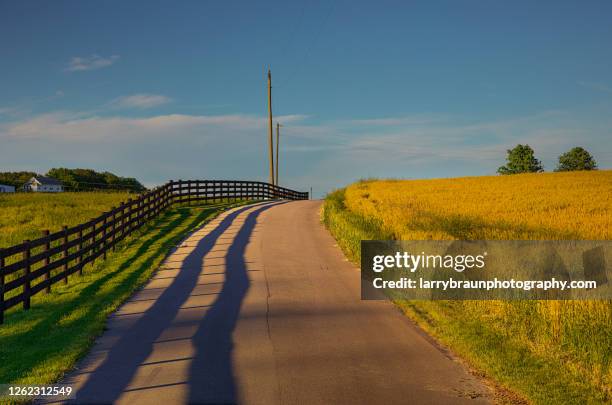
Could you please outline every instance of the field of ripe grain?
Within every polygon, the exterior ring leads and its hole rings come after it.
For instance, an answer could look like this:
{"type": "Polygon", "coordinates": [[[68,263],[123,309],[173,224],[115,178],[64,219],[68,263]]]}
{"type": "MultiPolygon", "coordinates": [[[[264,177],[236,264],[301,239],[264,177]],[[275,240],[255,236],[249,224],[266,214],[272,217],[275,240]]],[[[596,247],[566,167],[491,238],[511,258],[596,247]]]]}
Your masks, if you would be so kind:
{"type": "Polygon", "coordinates": [[[384,228],[393,233],[397,239],[495,239],[500,240],[523,239],[578,239],[607,240],[612,239],[612,170],[589,172],[545,173],[504,176],[408,181],[393,180],[356,183],[347,187],[345,201],[347,208],[354,213],[379,220],[384,228]]]}
{"type": "Polygon", "coordinates": [[[85,222],[95,217],[135,195],[122,192],[114,193],[90,192],[71,193],[71,192],[54,194],[48,193],[30,193],[0,194],[0,248],[10,246],[21,242],[26,239],[34,239],[42,236],[41,231],[47,229],[53,232],[61,229],[62,225],[73,226],[85,222]]]}
{"type": "MultiPolygon", "coordinates": [[[[575,239],[612,240],[612,171],[547,173],[504,176],[425,180],[384,180],[360,181],[327,196],[323,216],[324,221],[349,258],[358,262],[361,239],[395,239],[412,240],[435,239],[575,239]]],[[[396,304],[426,330],[487,375],[536,403],[602,403],[612,400],[612,301],[403,301],[396,304]]]]}

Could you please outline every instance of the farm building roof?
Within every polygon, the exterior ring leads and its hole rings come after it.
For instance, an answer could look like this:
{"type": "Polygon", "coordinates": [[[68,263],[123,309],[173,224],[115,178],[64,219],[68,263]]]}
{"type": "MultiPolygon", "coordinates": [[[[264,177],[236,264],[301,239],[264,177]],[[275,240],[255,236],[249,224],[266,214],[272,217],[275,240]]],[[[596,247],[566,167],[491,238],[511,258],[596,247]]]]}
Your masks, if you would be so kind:
{"type": "Polygon", "coordinates": [[[50,177],[42,176],[37,176],[33,178],[33,179],[44,185],[62,185],[62,183],[58,180],[54,178],[50,177]]]}

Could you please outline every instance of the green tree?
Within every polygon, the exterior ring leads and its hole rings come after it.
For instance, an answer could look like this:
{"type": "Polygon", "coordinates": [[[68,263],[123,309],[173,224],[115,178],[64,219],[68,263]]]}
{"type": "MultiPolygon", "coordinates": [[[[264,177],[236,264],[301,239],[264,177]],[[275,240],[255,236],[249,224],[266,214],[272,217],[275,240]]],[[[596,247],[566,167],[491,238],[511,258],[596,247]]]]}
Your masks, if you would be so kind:
{"type": "Polygon", "coordinates": [[[597,170],[597,165],[592,155],[588,151],[581,147],[575,147],[567,152],[559,156],[559,162],[555,171],[569,171],[592,170],[597,170]]]}
{"type": "Polygon", "coordinates": [[[543,168],[541,162],[535,158],[533,149],[528,145],[519,144],[514,148],[507,151],[507,164],[498,168],[497,172],[502,175],[523,173],[542,172],[543,168]]]}
{"type": "Polygon", "coordinates": [[[35,172],[28,172],[25,171],[21,172],[0,172],[0,184],[5,184],[15,186],[16,188],[20,188],[28,181],[33,177],[37,175],[35,172]]]}
{"type": "Polygon", "coordinates": [[[53,168],[48,171],[47,176],[55,178],[61,181],[68,191],[82,191],[105,190],[115,190],[134,191],[138,192],[146,190],[144,186],[134,178],[127,178],[121,177],[109,172],[98,172],[91,169],[83,169],[53,168]]]}

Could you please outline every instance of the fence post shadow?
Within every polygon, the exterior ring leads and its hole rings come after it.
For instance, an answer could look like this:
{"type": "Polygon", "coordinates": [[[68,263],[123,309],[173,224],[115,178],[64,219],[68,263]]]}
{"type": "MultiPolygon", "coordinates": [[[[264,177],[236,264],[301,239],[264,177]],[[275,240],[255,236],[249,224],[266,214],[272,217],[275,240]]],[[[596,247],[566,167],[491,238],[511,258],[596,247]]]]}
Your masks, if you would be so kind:
{"type": "Polygon", "coordinates": [[[242,303],[248,291],[250,284],[245,257],[245,251],[257,222],[257,217],[264,211],[274,205],[284,204],[282,202],[266,205],[253,211],[249,214],[235,237],[226,254],[226,265],[225,280],[217,298],[200,323],[192,339],[195,353],[190,365],[188,380],[189,398],[187,403],[237,403],[239,398],[237,390],[232,362],[233,340],[232,336],[238,320],[242,303]]]}
{"type": "MultiPolygon", "coordinates": [[[[229,214],[209,233],[200,240],[192,252],[187,255],[175,279],[136,323],[129,328],[109,350],[106,358],[101,365],[94,369],[83,386],[78,392],[76,402],[101,402],[108,403],[116,401],[126,389],[139,368],[153,351],[153,344],[171,324],[197,284],[201,271],[203,258],[210,252],[218,239],[232,224],[240,214],[255,207],[247,205],[229,214]]],[[[221,292],[198,326],[197,331],[192,338],[196,353],[190,367],[188,380],[189,402],[219,401],[222,396],[222,402],[236,402],[236,391],[231,363],[232,333],[237,321],[242,302],[248,290],[249,284],[244,257],[244,252],[258,215],[263,211],[280,203],[264,203],[264,205],[250,212],[237,234],[227,253],[226,276],[221,292]]]]}

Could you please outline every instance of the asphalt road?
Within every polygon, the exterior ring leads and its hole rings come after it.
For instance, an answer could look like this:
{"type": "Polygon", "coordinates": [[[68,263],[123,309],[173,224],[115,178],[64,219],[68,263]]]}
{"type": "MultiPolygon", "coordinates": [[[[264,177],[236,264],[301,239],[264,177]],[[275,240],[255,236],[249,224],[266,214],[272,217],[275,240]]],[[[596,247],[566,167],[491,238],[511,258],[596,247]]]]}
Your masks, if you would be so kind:
{"type": "Polygon", "coordinates": [[[322,404],[407,404],[486,403],[491,401],[491,391],[444,350],[438,347],[389,302],[360,301],[359,271],[345,259],[332,238],[319,222],[320,201],[262,203],[228,211],[187,238],[168,258],[150,282],[109,319],[108,330],[96,342],[92,351],[63,382],[75,385],[78,403],[172,404],[187,403],[322,404]]]}

